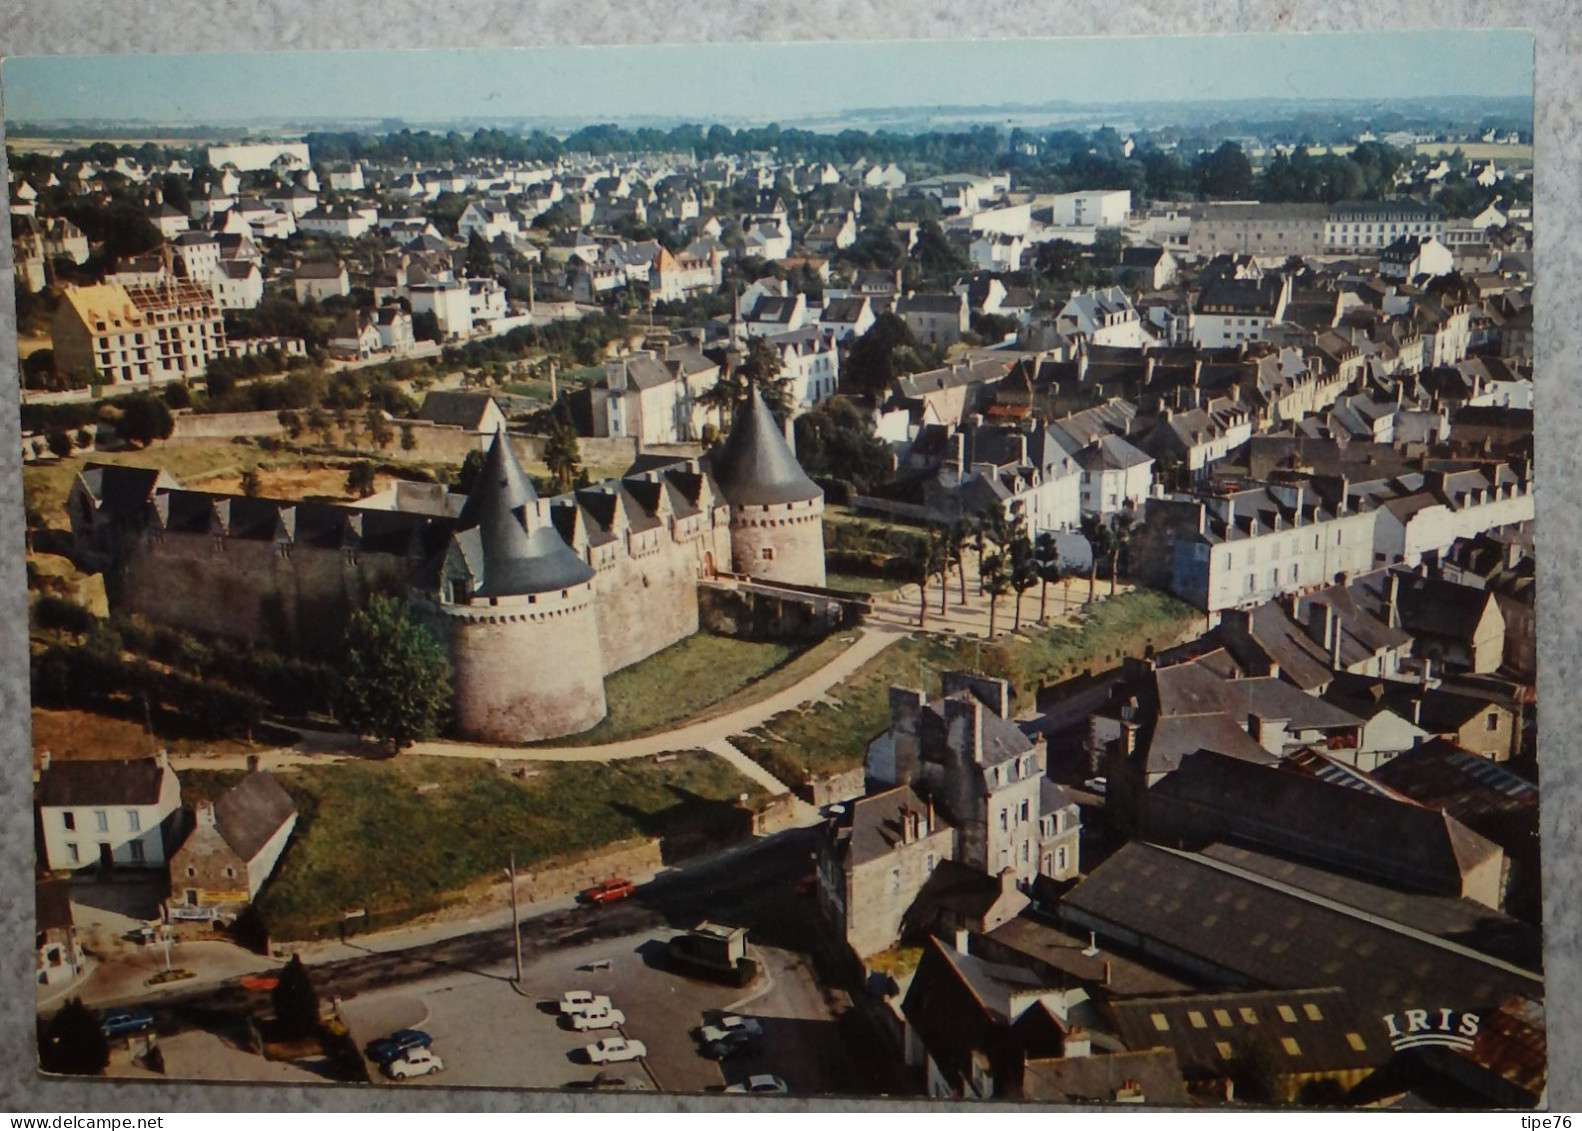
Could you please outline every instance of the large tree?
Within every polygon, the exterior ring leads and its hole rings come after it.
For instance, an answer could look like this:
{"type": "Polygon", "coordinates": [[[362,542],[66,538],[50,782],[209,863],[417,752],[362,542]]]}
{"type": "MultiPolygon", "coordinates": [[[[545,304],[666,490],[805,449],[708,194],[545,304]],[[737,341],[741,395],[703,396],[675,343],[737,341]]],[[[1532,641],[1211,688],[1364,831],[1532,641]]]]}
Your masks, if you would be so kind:
{"type": "Polygon", "coordinates": [[[845,399],[831,399],[820,403],[796,419],[794,425],[798,459],[809,474],[815,478],[847,482],[859,493],[867,494],[890,478],[894,470],[894,461],[888,446],[874,434],[870,420],[855,406],[845,399]]]}
{"type": "Polygon", "coordinates": [[[174,419],[169,408],[162,399],[140,394],[123,401],[122,414],[116,425],[116,431],[124,441],[144,448],[154,440],[167,438],[173,433],[174,419]]]}
{"type": "Polygon", "coordinates": [[[272,994],[272,1003],[282,1036],[292,1040],[306,1037],[318,1032],[321,1022],[321,1009],[319,996],[299,955],[293,955],[292,959],[282,970],[272,994]]]}
{"type": "Polygon", "coordinates": [[[545,440],[543,458],[561,493],[570,490],[576,483],[581,466],[581,459],[577,433],[571,422],[563,412],[555,412],[545,440]]]}
{"type": "Polygon", "coordinates": [[[344,640],[343,681],[335,704],[337,719],[354,732],[373,736],[391,755],[419,740],[436,735],[452,699],[452,667],[442,647],[426,629],[410,619],[407,603],[391,597],[375,596],[349,621],[344,640]]]}
{"type": "Polygon", "coordinates": [[[43,1072],[74,1075],[97,1075],[103,1072],[109,1061],[109,1045],[100,1027],[100,1018],[97,1012],[84,1005],[80,998],[72,998],[44,1025],[40,1035],[39,1064],[43,1072]]]}

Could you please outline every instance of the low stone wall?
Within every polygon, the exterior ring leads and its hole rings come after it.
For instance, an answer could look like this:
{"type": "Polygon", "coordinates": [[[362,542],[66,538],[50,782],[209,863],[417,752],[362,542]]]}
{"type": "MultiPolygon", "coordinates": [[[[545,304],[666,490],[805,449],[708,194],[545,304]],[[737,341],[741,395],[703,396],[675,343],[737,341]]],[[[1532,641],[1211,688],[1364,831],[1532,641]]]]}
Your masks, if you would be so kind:
{"type": "Polygon", "coordinates": [[[277,411],[272,410],[205,414],[189,413],[177,413],[169,442],[227,439],[242,436],[272,436],[284,434],[285,428],[281,425],[277,411]]]}
{"type": "Polygon", "coordinates": [[[768,802],[755,816],[753,828],[755,835],[768,836],[793,826],[796,820],[796,808],[795,799],[791,793],[785,793],[768,802]]]}
{"type": "MultiPolygon", "coordinates": [[[[650,838],[635,842],[628,841],[581,860],[534,871],[518,870],[518,900],[528,904],[581,891],[613,876],[629,878],[647,876],[659,871],[663,865],[659,840],[650,838]]],[[[509,902],[508,885],[503,882],[498,886],[502,900],[509,902]]]]}
{"type": "Polygon", "coordinates": [[[704,584],[699,586],[700,619],[703,628],[719,635],[749,639],[815,639],[861,622],[861,606],[852,602],[815,593],[786,591],[747,584],[704,584]]]}
{"type": "Polygon", "coordinates": [[[796,793],[809,803],[820,808],[830,804],[852,800],[863,795],[865,791],[865,775],[863,767],[858,767],[842,773],[814,778],[797,787],[796,793]]]}

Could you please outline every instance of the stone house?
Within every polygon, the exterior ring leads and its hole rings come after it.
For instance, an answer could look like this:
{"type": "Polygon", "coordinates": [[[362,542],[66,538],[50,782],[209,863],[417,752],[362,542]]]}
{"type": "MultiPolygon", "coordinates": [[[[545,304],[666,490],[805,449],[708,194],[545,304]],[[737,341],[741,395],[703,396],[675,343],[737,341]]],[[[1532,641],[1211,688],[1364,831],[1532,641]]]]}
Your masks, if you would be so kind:
{"type": "Polygon", "coordinates": [[[207,909],[218,914],[233,914],[251,903],[274,869],[296,825],[298,813],[294,802],[275,777],[254,767],[216,802],[200,801],[194,808],[195,822],[189,837],[171,856],[172,909],[207,909]]]}

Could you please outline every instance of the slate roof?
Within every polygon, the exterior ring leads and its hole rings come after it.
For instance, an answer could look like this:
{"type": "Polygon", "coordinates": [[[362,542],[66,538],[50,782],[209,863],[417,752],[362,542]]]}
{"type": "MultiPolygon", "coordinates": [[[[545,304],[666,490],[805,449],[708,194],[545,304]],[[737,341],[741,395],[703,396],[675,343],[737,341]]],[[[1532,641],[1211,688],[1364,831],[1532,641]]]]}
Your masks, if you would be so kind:
{"type": "Polygon", "coordinates": [[[1220,861],[1132,841],[1095,869],[1062,901],[1061,915],[1084,928],[1093,922],[1106,946],[1106,926],[1137,933],[1162,961],[1175,951],[1178,962],[1202,963],[1194,979],[1222,985],[1296,989],[1326,984],[1344,987],[1361,1007],[1383,1014],[1410,1007],[1439,1007],[1450,1001],[1465,1009],[1491,1008],[1513,994],[1542,995],[1541,975],[1308,893],[1220,861]]]}
{"type": "Polygon", "coordinates": [[[903,814],[909,810],[926,816],[931,806],[908,784],[878,793],[867,795],[851,803],[849,860],[852,866],[858,866],[889,855],[902,841],[903,814]]]}
{"type": "Polygon", "coordinates": [[[1146,1051],[1047,1059],[1029,1059],[1024,1069],[1022,1099],[1050,1103],[1113,1103],[1123,1086],[1133,1085],[1145,1104],[1182,1107],[1191,1103],[1174,1050],[1151,1049],[1146,1051]]]}
{"type": "Polygon", "coordinates": [[[131,760],[101,761],[55,761],[40,774],[37,803],[44,807],[61,807],[103,805],[152,805],[158,801],[167,768],[154,758],[131,760]]]}
{"type": "Polygon", "coordinates": [[[823,492],[806,474],[792,452],[779,425],[756,387],[746,403],[738,407],[731,430],[723,447],[711,456],[711,471],[726,499],[733,505],[767,506],[822,499],[823,492]]]}
{"type": "Polygon", "coordinates": [[[1201,844],[1229,838],[1369,875],[1387,875],[1399,886],[1460,895],[1464,875],[1500,852],[1499,848],[1444,813],[1296,772],[1259,765],[1211,752],[1199,752],[1183,758],[1178,768],[1148,791],[1149,814],[1168,815],[1181,838],[1201,844]]]}
{"type": "Polygon", "coordinates": [[[1174,1051],[1182,1073],[1189,1079],[1219,1078],[1228,1074],[1234,1060],[1246,1054],[1254,1043],[1266,1043],[1281,1075],[1379,1068],[1394,1055],[1383,1020],[1362,1011],[1337,987],[1173,995],[1136,1001],[1114,1001],[1108,1007],[1121,1040],[1133,1050],[1168,1048],[1174,1051]]]}
{"type": "Polygon", "coordinates": [[[474,590],[478,596],[491,597],[547,592],[585,583],[592,579],[595,571],[572,551],[552,524],[539,525],[529,534],[524,523],[524,510],[537,502],[537,494],[502,433],[492,443],[484,464],[455,524],[453,539],[475,581],[474,590]]]}
{"type": "Polygon", "coordinates": [[[244,860],[252,860],[281,826],[297,812],[295,804],[285,789],[268,772],[255,770],[247,774],[220,798],[215,806],[216,828],[229,846],[244,860]]]}

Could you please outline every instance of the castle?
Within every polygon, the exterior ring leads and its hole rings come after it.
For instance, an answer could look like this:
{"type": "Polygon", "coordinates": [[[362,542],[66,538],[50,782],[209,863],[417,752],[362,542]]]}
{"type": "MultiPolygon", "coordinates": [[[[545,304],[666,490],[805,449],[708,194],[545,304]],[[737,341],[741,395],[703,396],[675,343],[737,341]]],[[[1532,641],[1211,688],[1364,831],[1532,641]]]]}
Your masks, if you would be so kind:
{"type": "Polygon", "coordinates": [[[78,565],[103,572],[113,609],[202,634],[252,641],[286,651],[332,652],[351,613],[375,593],[401,594],[449,652],[454,669],[456,727],[460,735],[482,741],[534,741],[586,731],[606,716],[604,677],[699,631],[698,582],[728,571],[755,580],[821,587],[825,580],[821,489],[806,476],[760,394],[752,391],[722,449],[698,459],[641,458],[625,475],[547,499],[539,496],[501,433],[458,513],[444,498],[380,509],[352,504],[282,501],[188,490],[162,470],[90,465],[77,477],[67,503],[78,565]]]}

